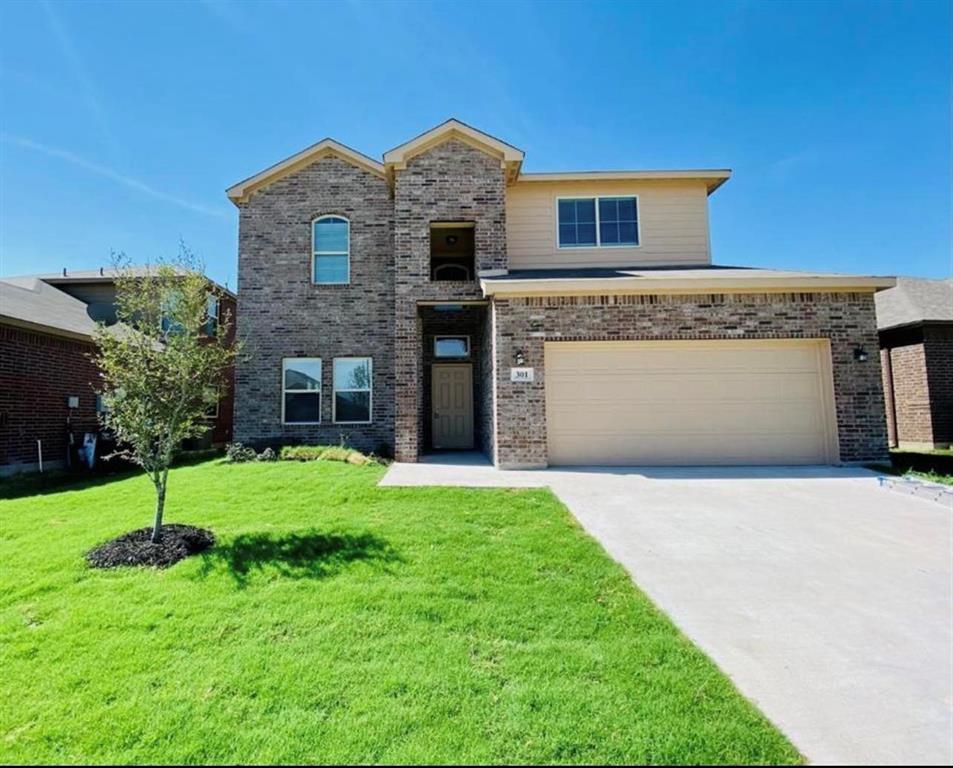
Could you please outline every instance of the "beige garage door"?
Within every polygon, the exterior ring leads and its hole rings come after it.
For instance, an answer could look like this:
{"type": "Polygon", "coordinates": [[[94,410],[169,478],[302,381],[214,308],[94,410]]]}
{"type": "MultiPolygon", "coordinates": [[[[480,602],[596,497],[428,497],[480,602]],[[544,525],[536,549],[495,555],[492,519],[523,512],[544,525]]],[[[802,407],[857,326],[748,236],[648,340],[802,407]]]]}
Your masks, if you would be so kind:
{"type": "Polygon", "coordinates": [[[545,344],[545,382],[549,463],[553,465],[595,464],[636,465],[788,464],[829,463],[835,460],[836,448],[829,346],[826,340],[750,341],[562,342],[545,344]]]}

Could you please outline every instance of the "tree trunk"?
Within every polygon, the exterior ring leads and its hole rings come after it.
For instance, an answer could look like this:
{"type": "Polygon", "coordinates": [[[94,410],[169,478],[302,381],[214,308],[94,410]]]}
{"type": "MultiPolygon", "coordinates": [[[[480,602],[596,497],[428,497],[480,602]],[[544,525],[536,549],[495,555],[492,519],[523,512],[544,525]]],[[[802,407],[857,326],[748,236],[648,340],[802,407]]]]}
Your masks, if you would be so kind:
{"type": "Polygon", "coordinates": [[[155,517],[151,542],[158,543],[161,539],[161,531],[164,508],[166,489],[166,478],[164,477],[156,483],[156,492],[157,492],[155,517]]]}

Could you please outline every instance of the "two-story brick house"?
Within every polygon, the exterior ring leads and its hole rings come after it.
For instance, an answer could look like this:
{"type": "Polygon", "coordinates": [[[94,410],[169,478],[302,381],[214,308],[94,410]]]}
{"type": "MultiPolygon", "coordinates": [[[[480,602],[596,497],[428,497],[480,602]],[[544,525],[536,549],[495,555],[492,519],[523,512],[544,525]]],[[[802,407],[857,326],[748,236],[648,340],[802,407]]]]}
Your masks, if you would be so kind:
{"type": "Polygon", "coordinates": [[[873,294],[893,284],[891,279],[712,266],[709,238],[708,197],[731,176],[727,170],[524,173],[522,150],[453,119],[387,152],[380,163],[329,138],[227,190],[240,211],[238,335],[247,346],[237,369],[235,439],[257,444],[347,441],[366,450],[393,449],[399,459],[412,462],[431,450],[478,448],[503,468],[572,464],[838,463],[884,458],[886,441],[873,294]]]}

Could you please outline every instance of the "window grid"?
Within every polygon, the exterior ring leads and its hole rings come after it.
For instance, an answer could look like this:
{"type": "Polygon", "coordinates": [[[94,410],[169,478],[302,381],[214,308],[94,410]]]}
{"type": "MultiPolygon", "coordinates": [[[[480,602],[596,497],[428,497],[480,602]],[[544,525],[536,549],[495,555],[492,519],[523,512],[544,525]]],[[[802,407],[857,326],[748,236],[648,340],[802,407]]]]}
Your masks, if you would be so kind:
{"type": "Polygon", "coordinates": [[[373,400],[373,380],[372,357],[345,357],[343,358],[335,358],[333,362],[332,381],[333,396],[332,403],[332,419],[335,424],[372,424],[373,400]],[[367,393],[367,420],[338,420],[338,408],[337,399],[338,394],[354,394],[357,393],[367,393]],[[367,369],[367,384],[363,387],[353,387],[339,388],[337,380],[337,369],[339,363],[351,362],[366,363],[367,369]]]}
{"type": "Polygon", "coordinates": [[[639,247],[641,243],[638,210],[638,195],[624,195],[620,196],[598,196],[579,198],[556,198],[556,226],[557,248],[588,248],[639,247]],[[591,202],[594,208],[594,242],[578,243],[578,227],[580,223],[592,224],[588,221],[578,222],[578,203],[591,202]],[[605,221],[606,225],[615,226],[617,242],[603,242],[602,235],[601,205],[603,201],[615,203],[616,219],[605,221]],[[633,205],[633,218],[620,219],[618,211],[620,201],[631,201],[633,205]],[[560,206],[564,203],[573,203],[573,221],[564,223],[561,217],[560,206]],[[633,226],[634,242],[620,242],[622,225],[633,226]],[[563,242],[563,228],[568,225],[574,225],[575,243],[563,242]]]}
{"type": "Polygon", "coordinates": [[[350,283],[350,221],[343,216],[335,215],[325,215],[312,220],[312,283],[320,285],[345,285],[350,283]],[[346,227],[346,249],[342,250],[336,249],[328,249],[318,250],[318,229],[322,222],[329,224],[336,224],[343,223],[346,227]],[[341,259],[345,260],[345,274],[343,279],[319,279],[318,270],[319,262],[322,258],[328,261],[341,259]]]}
{"type": "Polygon", "coordinates": [[[323,367],[322,358],[285,358],[282,362],[281,380],[282,394],[282,423],[299,425],[318,424],[322,423],[321,414],[321,408],[323,396],[323,387],[322,383],[323,367]],[[288,421],[287,404],[289,394],[294,396],[309,395],[317,398],[317,420],[306,421],[302,420],[288,421]],[[289,364],[294,365],[296,363],[317,363],[316,389],[310,389],[306,387],[287,387],[287,373],[289,369],[289,364]]]}

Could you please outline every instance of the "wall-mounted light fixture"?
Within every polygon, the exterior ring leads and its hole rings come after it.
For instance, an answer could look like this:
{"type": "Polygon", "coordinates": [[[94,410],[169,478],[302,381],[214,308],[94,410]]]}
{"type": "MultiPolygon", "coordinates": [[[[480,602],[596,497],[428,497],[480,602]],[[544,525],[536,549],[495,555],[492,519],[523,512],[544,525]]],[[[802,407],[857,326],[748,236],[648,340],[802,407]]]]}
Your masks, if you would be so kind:
{"type": "Polygon", "coordinates": [[[525,358],[523,350],[516,350],[514,353],[514,361],[516,366],[523,366],[525,363],[525,358]]]}
{"type": "Polygon", "coordinates": [[[867,351],[864,347],[860,346],[859,347],[855,347],[853,351],[854,359],[859,362],[866,362],[870,356],[867,351]]]}

